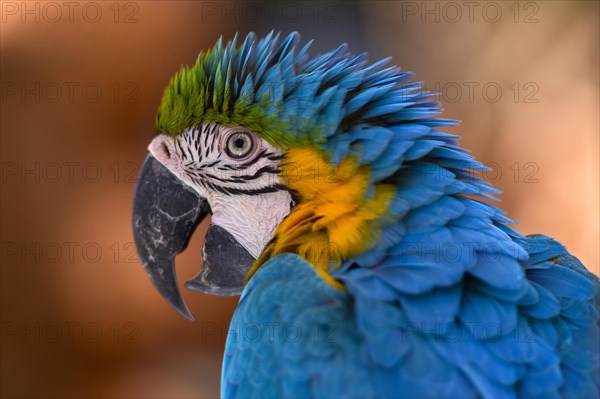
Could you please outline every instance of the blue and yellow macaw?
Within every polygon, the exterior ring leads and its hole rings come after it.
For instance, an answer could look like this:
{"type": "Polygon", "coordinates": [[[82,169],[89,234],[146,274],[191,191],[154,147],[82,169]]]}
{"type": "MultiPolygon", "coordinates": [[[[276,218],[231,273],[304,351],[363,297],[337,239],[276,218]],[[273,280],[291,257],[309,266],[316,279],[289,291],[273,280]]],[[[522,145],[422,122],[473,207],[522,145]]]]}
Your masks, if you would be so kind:
{"type": "Polygon", "coordinates": [[[443,130],[457,121],[439,118],[439,104],[416,83],[409,82],[412,75],[388,64],[388,58],[370,65],[364,55],[351,56],[345,47],[311,58],[295,32],[283,39],[272,33],[261,39],[250,33],[239,46],[236,39],[200,54],[194,66],[181,68],[166,89],[156,117],[157,129],[135,191],[133,221],[136,244],[141,261],[156,287],[178,311],[192,319],[176,284],[173,257],[184,249],[194,228],[209,213],[213,215],[204,243],[202,272],[185,284],[187,288],[211,294],[241,296],[228,334],[222,376],[223,398],[521,398],[598,397],[599,378],[598,279],[556,241],[544,235],[523,236],[508,226],[514,223],[496,207],[483,201],[499,193],[476,173],[486,169],[443,130]]]}

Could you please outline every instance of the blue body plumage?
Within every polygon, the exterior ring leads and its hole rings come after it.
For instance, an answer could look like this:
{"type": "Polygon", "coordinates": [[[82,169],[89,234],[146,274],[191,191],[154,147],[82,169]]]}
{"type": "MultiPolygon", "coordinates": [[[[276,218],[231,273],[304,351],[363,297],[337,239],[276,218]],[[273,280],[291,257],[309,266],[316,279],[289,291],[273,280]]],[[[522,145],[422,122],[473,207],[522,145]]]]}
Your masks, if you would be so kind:
{"type": "Polygon", "coordinates": [[[412,257],[403,262],[400,255],[385,257],[398,260],[383,262],[369,270],[356,266],[338,274],[348,286],[348,293],[339,292],[319,278],[308,263],[295,255],[281,255],[268,262],[249,283],[241,299],[231,326],[235,334],[230,335],[225,354],[222,388],[224,397],[339,397],[426,398],[437,397],[460,398],[549,398],[553,397],[592,398],[598,396],[598,310],[594,301],[594,278],[556,242],[544,235],[514,239],[530,250],[524,276],[510,268],[503,276],[493,267],[504,268],[504,260],[482,272],[491,263],[468,262],[470,266],[458,272],[446,272],[453,264],[448,262],[415,262],[412,257]],[[394,273],[402,265],[413,270],[394,273]],[[428,269],[424,277],[419,277],[419,268],[428,269]],[[430,280],[433,275],[439,275],[433,287],[430,280]]]}

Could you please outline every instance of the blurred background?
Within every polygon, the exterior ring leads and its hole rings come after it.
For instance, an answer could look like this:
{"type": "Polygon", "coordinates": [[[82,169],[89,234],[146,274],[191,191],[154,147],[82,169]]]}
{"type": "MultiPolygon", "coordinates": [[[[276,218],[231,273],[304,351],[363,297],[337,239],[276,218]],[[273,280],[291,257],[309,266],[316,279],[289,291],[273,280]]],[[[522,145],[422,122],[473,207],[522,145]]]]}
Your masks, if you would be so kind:
{"type": "MultiPolygon", "coordinates": [[[[355,1],[293,2],[255,1],[154,1],[42,2],[2,1],[0,30],[1,68],[1,310],[0,394],[3,398],[126,397],[182,398],[218,396],[222,352],[228,324],[238,299],[183,292],[197,322],[189,323],[168,306],[151,285],[136,258],[131,229],[131,205],[135,179],[153,133],[154,113],[170,76],[184,64],[193,63],[199,51],[211,47],[221,34],[228,40],[237,32],[300,31],[305,42],[315,37],[312,53],[325,52],[346,41],[354,53],[368,52],[372,61],[391,55],[394,63],[414,72],[427,89],[440,92],[446,117],[463,120],[462,125],[448,130],[463,136],[462,143],[492,169],[486,177],[502,190],[502,205],[524,234],[542,232],[560,240],[593,271],[598,274],[599,210],[599,2],[562,1],[490,2],[355,1]]],[[[185,253],[177,257],[178,278],[183,282],[199,271],[203,228],[199,230],[185,253]]]]}

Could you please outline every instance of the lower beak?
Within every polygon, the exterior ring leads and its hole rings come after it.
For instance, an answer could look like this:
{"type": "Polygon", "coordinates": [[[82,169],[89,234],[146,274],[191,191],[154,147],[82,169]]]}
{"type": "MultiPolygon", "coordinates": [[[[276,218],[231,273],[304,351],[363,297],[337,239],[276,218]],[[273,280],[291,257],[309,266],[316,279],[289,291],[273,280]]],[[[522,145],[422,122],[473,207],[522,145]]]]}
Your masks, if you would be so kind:
{"type": "Polygon", "coordinates": [[[203,257],[202,271],[193,279],[185,283],[185,287],[188,289],[214,295],[239,295],[243,292],[245,278],[248,271],[256,259],[241,245],[234,238],[229,232],[220,226],[211,224],[204,239],[204,244],[202,252],[203,257]]]}
{"type": "MultiPolygon", "coordinates": [[[[211,211],[208,201],[187,185],[171,172],[153,156],[149,155],[142,166],[134,194],[133,213],[133,229],[135,243],[140,261],[153,283],[165,299],[178,311],[189,320],[194,320],[184,302],[177,284],[174,262],[174,257],[185,249],[196,227],[211,211]]],[[[207,293],[223,295],[238,295],[243,289],[244,279],[254,259],[228,232],[219,226],[211,225],[204,241],[202,270],[196,277],[185,284],[186,288],[207,293]]]]}

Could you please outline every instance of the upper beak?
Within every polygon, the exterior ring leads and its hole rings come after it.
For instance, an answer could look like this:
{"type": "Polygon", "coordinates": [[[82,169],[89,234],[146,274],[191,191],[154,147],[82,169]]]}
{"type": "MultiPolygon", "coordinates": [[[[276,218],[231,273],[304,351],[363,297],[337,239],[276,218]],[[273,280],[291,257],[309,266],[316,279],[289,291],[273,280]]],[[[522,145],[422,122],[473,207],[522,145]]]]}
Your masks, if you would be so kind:
{"type": "Polygon", "coordinates": [[[142,166],[134,194],[133,215],[133,226],[135,245],[142,264],[155,286],[170,304],[188,319],[193,320],[192,316],[184,302],[177,284],[174,266],[174,257],[185,249],[195,228],[210,211],[207,201],[187,186],[151,155],[149,155],[142,166]]]}
{"type": "MultiPolygon", "coordinates": [[[[186,248],[195,228],[211,211],[208,201],[183,182],[153,156],[149,155],[142,166],[134,194],[133,215],[133,229],[135,243],[140,261],[157,289],[173,307],[190,320],[194,320],[184,302],[178,287],[174,265],[174,257],[186,248]]],[[[211,224],[204,242],[202,271],[193,279],[185,284],[186,288],[211,294],[236,295],[242,293],[245,276],[255,259],[225,230],[211,224]]]]}

